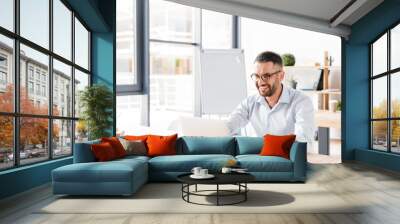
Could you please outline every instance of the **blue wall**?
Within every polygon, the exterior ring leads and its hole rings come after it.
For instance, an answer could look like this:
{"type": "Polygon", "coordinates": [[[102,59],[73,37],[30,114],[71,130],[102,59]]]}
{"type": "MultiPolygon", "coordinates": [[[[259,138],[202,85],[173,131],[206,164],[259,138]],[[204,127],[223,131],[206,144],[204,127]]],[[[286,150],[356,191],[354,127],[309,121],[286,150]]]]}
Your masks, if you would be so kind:
{"type": "MultiPolygon", "coordinates": [[[[104,83],[113,90],[115,102],[115,11],[115,0],[89,0],[85,1],[79,0],[66,0],[81,17],[92,32],[92,36],[91,40],[92,46],[91,57],[92,83],[104,83]]],[[[62,166],[72,163],[72,157],[49,161],[42,163],[21,167],[14,169],[0,172],[0,199],[22,192],[47,183],[51,180],[51,171],[56,168],[62,166]]],[[[110,132],[115,132],[115,123],[114,127],[110,127],[110,132]]],[[[115,121],[115,106],[114,109],[114,115],[112,119],[115,121]]]]}
{"type": "Polygon", "coordinates": [[[51,171],[56,168],[62,166],[72,163],[72,157],[64,158],[64,159],[49,161],[43,163],[26,166],[10,170],[4,171],[0,173],[0,180],[1,186],[0,195],[0,199],[25,191],[38,186],[42,185],[51,181],[51,171]]]}
{"type": "Polygon", "coordinates": [[[380,152],[369,150],[369,130],[370,126],[369,121],[369,107],[370,103],[369,92],[369,44],[381,34],[390,27],[400,21],[400,1],[396,0],[386,0],[352,26],[351,36],[348,41],[344,41],[344,65],[343,72],[345,92],[344,95],[344,111],[345,121],[344,142],[342,152],[342,160],[356,160],[394,170],[398,170],[400,166],[399,156],[391,155],[389,160],[387,153],[380,152]]]}
{"type": "Polygon", "coordinates": [[[92,39],[91,37],[92,49],[91,53],[92,57],[92,64],[91,68],[93,77],[92,78],[92,83],[99,83],[104,84],[112,90],[113,94],[114,103],[112,120],[113,126],[109,128],[110,135],[115,135],[116,127],[116,108],[115,104],[116,100],[116,75],[115,77],[116,71],[115,67],[116,61],[116,51],[115,47],[116,43],[116,18],[115,14],[116,10],[116,2],[108,0],[99,0],[97,6],[100,12],[109,28],[108,32],[92,32],[92,39]]]}

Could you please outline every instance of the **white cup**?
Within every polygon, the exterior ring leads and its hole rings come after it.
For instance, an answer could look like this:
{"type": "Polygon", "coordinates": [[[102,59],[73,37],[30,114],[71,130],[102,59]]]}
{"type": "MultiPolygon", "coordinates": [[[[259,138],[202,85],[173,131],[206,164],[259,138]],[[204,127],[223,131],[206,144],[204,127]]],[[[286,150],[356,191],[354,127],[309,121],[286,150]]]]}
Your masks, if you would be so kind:
{"type": "Polygon", "coordinates": [[[222,168],[221,172],[224,173],[229,173],[233,170],[231,168],[227,167],[222,167],[222,168]]]}
{"type": "Polygon", "coordinates": [[[195,168],[192,168],[191,172],[195,175],[197,175],[198,176],[202,174],[200,173],[202,169],[202,167],[194,167],[195,168]]]}
{"type": "Polygon", "coordinates": [[[207,176],[208,174],[208,169],[201,169],[200,172],[200,176],[207,176]]]}

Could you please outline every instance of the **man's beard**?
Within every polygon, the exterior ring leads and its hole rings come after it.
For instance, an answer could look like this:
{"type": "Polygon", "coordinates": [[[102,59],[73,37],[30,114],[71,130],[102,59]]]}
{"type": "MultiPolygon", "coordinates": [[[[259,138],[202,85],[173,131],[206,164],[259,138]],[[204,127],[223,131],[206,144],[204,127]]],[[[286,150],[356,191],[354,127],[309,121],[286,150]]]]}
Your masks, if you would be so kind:
{"type": "Polygon", "coordinates": [[[267,84],[263,85],[268,87],[268,90],[263,92],[259,89],[259,86],[257,82],[256,84],[257,90],[258,90],[260,95],[264,97],[269,97],[273,95],[276,91],[277,89],[277,85],[275,85],[275,83],[271,85],[269,84],[267,84]]]}

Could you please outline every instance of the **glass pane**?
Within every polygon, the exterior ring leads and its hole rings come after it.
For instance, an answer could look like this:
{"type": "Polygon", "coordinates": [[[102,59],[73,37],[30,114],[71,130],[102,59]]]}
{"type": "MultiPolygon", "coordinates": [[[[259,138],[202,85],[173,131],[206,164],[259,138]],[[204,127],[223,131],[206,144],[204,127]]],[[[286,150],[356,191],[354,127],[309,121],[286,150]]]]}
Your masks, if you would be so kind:
{"type": "Polygon", "coordinates": [[[206,10],[202,10],[202,47],[205,48],[215,49],[222,48],[232,48],[232,16],[230,15],[206,10]]]}
{"type": "Polygon", "coordinates": [[[34,0],[36,1],[28,0],[20,0],[20,32],[22,36],[31,41],[47,49],[49,45],[49,0],[34,0]]]}
{"type": "Polygon", "coordinates": [[[12,167],[14,163],[13,144],[13,118],[9,116],[0,116],[0,166],[0,170],[5,168],[12,167]]]}
{"type": "Polygon", "coordinates": [[[72,78],[71,71],[72,73],[71,67],[59,61],[54,59],[53,62],[53,115],[67,117],[72,117],[72,78]]]}
{"type": "Polygon", "coordinates": [[[0,3],[0,26],[9,30],[12,31],[14,30],[13,26],[14,10],[13,4],[14,0],[1,0],[0,3]]]}
{"type": "Polygon", "coordinates": [[[143,116],[145,116],[142,111],[142,106],[145,96],[137,95],[131,95],[129,96],[117,96],[116,100],[117,126],[117,135],[121,135],[121,136],[129,134],[135,134],[140,131],[140,123],[142,119],[143,121],[143,116]]]}
{"type": "Polygon", "coordinates": [[[53,51],[71,61],[71,51],[72,45],[71,41],[72,35],[72,23],[71,25],[72,12],[59,0],[53,0],[53,51]]]}
{"type": "Polygon", "coordinates": [[[195,50],[193,46],[176,45],[172,44],[156,43],[150,43],[150,73],[154,75],[190,75],[193,73],[194,51],[195,50]]]}
{"type": "Polygon", "coordinates": [[[21,113],[30,114],[48,115],[49,98],[48,87],[49,83],[48,76],[48,66],[49,58],[48,56],[21,44],[20,51],[21,58],[20,61],[20,107],[21,113]]]}
{"type": "Polygon", "coordinates": [[[400,153],[400,120],[395,120],[391,121],[391,151],[393,152],[400,153]]]}
{"type": "Polygon", "coordinates": [[[78,120],[80,121],[75,121],[75,143],[82,142],[84,142],[88,140],[88,131],[86,123],[84,120],[78,120]]]}
{"type": "Polygon", "coordinates": [[[152,127],[167,129],[174,120],[181,116],[193,116],[194,98],[194,86],[193,63],[195,48],[191,46],[185,46],[169,44],[151,43],[150,48],[150,123],[152,127]]]}
{"type": "Polygon", "coordinates": [[[373,51],[372,55],[373,65],[372,63],[373,71],[373,75],[376,75],[387,71],[387,33],[380,38],[372,45],[373,51]]]}
{"type": "Polygon", "coordinates": [[[80,70],[75,69],[75,111],[75,117],[79,117],[81,113],[80,100],[80,96],[81,92],[85,89],[85,87],[89,86],[89,75],[80,71],[80,70]]]}
{"type": "Polygon", "coordinates": [[[72,121],[70,120],[53,120],[53,133],[52,137],[53,143],[53,157],[59,157],[72,154],[72,121]]]}
{"type": "Polygon", "coordinates": [[[79,20],[75,17],[75,63],[81,66],[86,69],[89,69],[89,33],[79,20]]]}
{"type": "Polygon", "coordinates": [[[387,121],[373,121],[372,124],[372,131],[373,145],[373,149],[385,151],[387,151],[387,121]]]}
{"type": "Polygon", "coordinates": [[[394,69],[400,67],[400,25],[397,25],[396,27],[391,30],[391,69],[394,69]]]}
{"type": "Polygon", "coordinates": [[[387,113],[387,76],[376,79],[373,80],[373,91],[372,95],[373,113],[372,118],[387,118],[388,114],[387,113]]]}
{"type": "Polygon", "coordinates": [[[391,116],[394,117],[400,118],[400,93],[398,89],[398,88],[400,85],[400,72],[398,72],[394,74],[391,74],[391,112],[391,116]]]}
{"type": "Polygon", "coordinates": [[[195,9],[187,6],[162,0],[150,0],[150,38],[153,39],[171,40],[176,41],[190,42],[194,42],[194,27],[195,9]]]}
{"type": "Polygon", "coordinates": [[[21,117],[20,120],[20,164],[25,164],[37,162],[42,160],[46,160],[49,158],[48,147],[48,119],[40,118],[21,117]]]}
{"type": "Polygon", "coordinates": [[[6,37],[0,34],[0,93],[0,112],[14,112],[14,82],[13,63],[13,40],[6,37]]]}
{"type": "Polygon", "coordinates": [[[117,63],[116,67],[117,73],[116,79],[117,85],[133,85],[137,83],[135,71],[136,45],[136,39],[135,35],[136,29],[136,21],[135,16],[136,4],[135,6],[136,1],[128,0],[118,0],[117,3],[117,39],[116,43],[117,47],[117,63]]]}

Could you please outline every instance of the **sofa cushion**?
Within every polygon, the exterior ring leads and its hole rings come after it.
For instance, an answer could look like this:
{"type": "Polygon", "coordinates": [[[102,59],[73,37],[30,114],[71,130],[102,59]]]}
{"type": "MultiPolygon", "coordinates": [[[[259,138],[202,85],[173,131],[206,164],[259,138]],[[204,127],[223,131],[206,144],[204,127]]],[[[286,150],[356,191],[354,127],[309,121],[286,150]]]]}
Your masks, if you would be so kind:
{"type": "Polygon", "coordinates": [[[292,172],[293,170],[293,163],[289,160],[282,157],[272,156],[249,155],[239,155],[235,157],[238,161],[241,168],[247,168],[249,172],[292,172]]]}
{"type": "Polygon", "coordinates": [[[146,142],[148,135],[142,135],[138,136],[130,135],[125,135],[127,136],[122,137],[127,140],[132,140],[130,141],[135,140],[139,140],[145,142],[146,142]]]}
{"type": "Polygon", "coordinates": [[[145,142],[144,142],[140,140],[127,140],[123,138],[120,138],[120,141],[124,148],[127,156],[130,155],[138,155],[143,156],[147,155],[147,150],[145,142]]]}
{"type": "Polygon", "coordinates": [[[129,155],[131,156],[126,156],[126,157],[115,160],[112,162],[125,162],[129,163],[136,160],[146,162],[151,158],[146,156],[133,155],[129,155]]]}
{"type": "Polygon", "coordinates": [[[219,171],[227,162],[227,161],[231,159],[236,159],[230,155],[221,155],[209,154],[207,155],[185,155],[163,156],[155,157],[149,160],[149,170],[153,172],[156,171],[171,172],[169,171],[180,172],[191,172],[192,167],[202,167],[208,169],[213,172],[219,171]]]}
{"type": "Polygon", "coordinates": [[[236,137],[237,146],[236,149],[236,155],[253,154],[258,154],[260,153],[263,146],[264,142],[262,137],[236,137]]]}
{"type": "Polygon", "coordinates": [[[98,144],[102,141],[98,140],[94,140],[92,141],[75,143],[74,151],[73,156],[73,162],[76,163],[94,162],[97,160],[96,159],[92,151],[91,150],[91,145],[94,144],[98,144]]]}
{"type": "Polygon", "coordinates": [[[121,159],[123,160],[117,160],[104,162],[79,163],[67,165],[56,169],[52,171],[53,181],[62,182],[128,182],[132,181],[132,177],[134,173],[143,172],[142,176],[143,175],[147,176],[146,162],[139,159],[132,159],[128,160],[121,159]]]}
{"type": "Polygon", "coordinates": [[[179,139],[177,143],[177,154],[193,155],[210,154],[219,154],[234,155],[235,151],[235,141],[233,137],[206,137],[188,136],[184,136],[179,139]]]}
{"type": "Polygon", "coordinates": [[[91,145],[91,149],[96,159],[96,160],[101,162],[113,160],[119,157],[115,154],[115,151],[110,143],[106,142],[104,142],[97,144],[93,144],[91,145]]]}
{"type": "Polygon", "coordinates": [[[176,146],[177,134],[176,134],[169,136],[149,135],[146,141],[148,149],[148,156],[154,157],[155,156],[171,155],[175,155],[176,153],[176,146]]]}
{"type": "Polygon", "coordinates": [[[293,143],[295,141],[296,135],[284,135],[280,136],[267,134],[264,137],[264,144],[262,149],[260,155],[265,156],[278,156],[283,157],[287,159],[290,159],[290,150],[293,143]]]}
{"type": "Polygon", "coordinates": [[[126,152],[118,137],[104,137],[100,139],[102,140],[100,141],[104,142],[108,142],[112,147],[114,151],[117,158],[121,158],[126,156],[126,152]]]}

